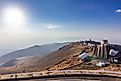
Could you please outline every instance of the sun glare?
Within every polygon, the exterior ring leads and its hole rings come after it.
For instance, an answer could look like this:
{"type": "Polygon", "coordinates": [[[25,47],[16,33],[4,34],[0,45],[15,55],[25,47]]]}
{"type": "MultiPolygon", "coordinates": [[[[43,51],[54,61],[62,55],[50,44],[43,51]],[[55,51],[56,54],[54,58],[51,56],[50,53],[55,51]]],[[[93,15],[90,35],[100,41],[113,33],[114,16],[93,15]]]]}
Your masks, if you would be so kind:
{"type": "Polygon", "coordinates": [[[25,26],[25,22],[26,18],[25,20],[25,15],[23,11],[21,9],[17,8],[6,8],[8,9],[4,9],[3,16],[3,20],[7,30],[11,31],[12,32],[20,32],[25,31],[24,24],[25,26]]]}
{"type": "Polygon", "coordinates": [[[5,10],[4,15],[4,21],[7,23],[5,24],[12,25],[20,25],[24,23],[24,14],[20,9],[16,8],[12,8],[5,10]]]}

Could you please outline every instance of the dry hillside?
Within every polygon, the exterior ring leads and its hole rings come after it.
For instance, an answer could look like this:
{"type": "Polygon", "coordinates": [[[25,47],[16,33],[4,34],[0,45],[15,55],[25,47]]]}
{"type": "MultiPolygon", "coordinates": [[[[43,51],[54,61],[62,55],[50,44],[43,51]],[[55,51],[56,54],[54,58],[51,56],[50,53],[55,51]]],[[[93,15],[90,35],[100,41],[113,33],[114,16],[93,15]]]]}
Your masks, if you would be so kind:
{"type": "MultiPolygon", "coordinates": [[[[91,51],[92,53],[91,49],[92,51],[91,47],[87,46],[82,46],[79,42],[75,42],[73,43],[72,43],[61,48],[54,52],[53,52],[42,58],[40,58],[38,57],[33,59],[27,63],[26,63],[20,66],[23,68],[26,68],[26,71],[28,68],[28,70],[32,68],[35,68],[40,71],[41,70],[46,70],[50,67],[62,62],[65,63],[67,59],[68,59],[67,63],[68,62],[71,64],[69,65],[68,65],[69,67],[70,65],[81,63],[79,62],[80,60],[78,58],[79,52],[80,54],[82,50],[87,49],[87,51],[91,54],[92,54],[91,51]]],[[[60,66],[66,68],[67,67],[67,65],[63,65],[65,66],[60,66]]],[[[61,63],[60,65],[62,65],[61,63]]]]}

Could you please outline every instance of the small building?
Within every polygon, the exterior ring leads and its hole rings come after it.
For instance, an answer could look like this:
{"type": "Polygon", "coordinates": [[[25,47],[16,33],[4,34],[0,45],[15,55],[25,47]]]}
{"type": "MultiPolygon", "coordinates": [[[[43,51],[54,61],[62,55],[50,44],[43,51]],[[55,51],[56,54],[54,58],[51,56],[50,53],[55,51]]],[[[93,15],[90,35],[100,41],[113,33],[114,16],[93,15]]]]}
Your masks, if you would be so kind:
{"type": "Polygon", "coordinates": [[[79,54],[79,58],[83,61],[88,61],[89,57],[89,54],[85,52],[83,53],[80,55],[79,54]]]}
{"type": "Polygon", "coordinates": [[[111,49],[109,53],[109,55],[114,57],[115,56],[120,52],[113,49],[111,49]]]}

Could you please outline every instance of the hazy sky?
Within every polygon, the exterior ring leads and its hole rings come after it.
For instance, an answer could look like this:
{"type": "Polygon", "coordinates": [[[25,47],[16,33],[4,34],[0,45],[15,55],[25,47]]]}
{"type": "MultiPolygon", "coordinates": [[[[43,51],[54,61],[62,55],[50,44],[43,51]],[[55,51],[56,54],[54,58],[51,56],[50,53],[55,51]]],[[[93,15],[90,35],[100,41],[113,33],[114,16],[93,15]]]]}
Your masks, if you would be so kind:
{"type": "Polygon", "coordinates": [[[89,39],[91,38],[95,40],[109,39],[111,43],[120,43],[121,45],[121,37],[120,39],[121,31],[121,9],[120,11],[121,5],[121,0],[0,0],[0,47],[3,48],[15,48],[15,47],[19,48],[30,46],[34,44],[40,44],[57,42],[72,41],[74,40],[89,39]],[[19,22],[22,20],[22,24],[19,22]],[[13,9],[13,13],[12,11],[11,9],[13,9]],[[15,9],[17,10],[15,13],[15,9]]]}

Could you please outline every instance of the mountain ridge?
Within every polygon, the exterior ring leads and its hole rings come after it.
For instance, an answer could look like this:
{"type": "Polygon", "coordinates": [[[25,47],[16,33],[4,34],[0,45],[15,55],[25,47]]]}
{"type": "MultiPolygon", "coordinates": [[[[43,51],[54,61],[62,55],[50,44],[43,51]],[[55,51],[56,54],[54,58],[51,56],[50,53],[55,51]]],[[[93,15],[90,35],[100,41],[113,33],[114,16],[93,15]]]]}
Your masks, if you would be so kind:
{"type": "Polygon", "coordinates": [[[42,56],[40,57],[47,55],[45,54],[51,53],[51,52],[56,50],[63,46],[64,45],[69,44],[67,43],[54,43],[52,44],[38,45],[34,45],[34,46],[23,49],[22,49],[15,51],[9,53],[0,57],[0,65],[1,65],[13,59],[21,57],[34,56],[32,57],[37,56],[42,56]]]}

